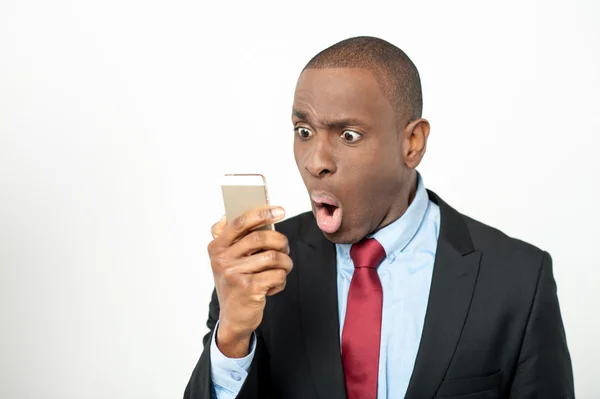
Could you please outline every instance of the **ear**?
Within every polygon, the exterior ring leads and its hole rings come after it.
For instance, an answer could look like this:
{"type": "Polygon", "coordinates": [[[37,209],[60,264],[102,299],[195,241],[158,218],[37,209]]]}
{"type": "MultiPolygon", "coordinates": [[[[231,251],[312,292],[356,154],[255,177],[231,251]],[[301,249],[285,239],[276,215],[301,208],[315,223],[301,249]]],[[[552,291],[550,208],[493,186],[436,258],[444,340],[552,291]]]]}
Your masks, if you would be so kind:
{"type": "Polygon", "coordinates": [[[420,163],[426,151],[427,142],[430,131],[430,123],[425,119],[421,118],[409,123],[404,130],[405,145],[404,148],[404,161],[407,167],[414,170],[420,163]]]}

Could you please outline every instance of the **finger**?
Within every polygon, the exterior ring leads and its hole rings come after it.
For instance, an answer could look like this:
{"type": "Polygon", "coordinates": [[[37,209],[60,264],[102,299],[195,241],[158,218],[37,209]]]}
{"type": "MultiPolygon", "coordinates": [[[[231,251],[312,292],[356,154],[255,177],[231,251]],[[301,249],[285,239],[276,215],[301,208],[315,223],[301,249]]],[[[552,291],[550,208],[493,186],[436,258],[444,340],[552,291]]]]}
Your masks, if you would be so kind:
{"type": "Polygon", "coordinates": [[[227,225],[227,222],[226,215],[223,215],[221,219],[211,227],[211,233],[213,237],[213,239],[215,239],[220,235],[227,225]]]}
{"type": "Polygon", "coordinates": [[[267,291],[266,296],[272,296],[284,290],[287,283],[287,281],[284,281],[284,283],[278,286],[274,287],[271,288],[267,291]]]}
{"type": "Polygon", "coordinates": [[[284,270],[280,269],[271,269],[255,275],[253,283],[260,291],[265,293],[268,296],[274,295],[280,292],[285,288],[287,281],[287,274],[284,270]]]}
{"type": "Polygon", "coordinates": [[[287,275],[292,270],[293,266],[293,262],[289,256],[279,251],[270,250],[258,253],[248,257],[243,258],[243,261],[239,261],[228,267],[224,272],[229,276],[245,274],[258,274],[269,270],[280,269],[284,271],[287,275]]]}
{"type": "Polygon", "coordinates": [[[275,250],[289,255],[289,246],[287,237],[280,232],[268,230],[258,230],[250,233],[231,246],[230,251],[230,255],[235,258],[245,256],[249,256],[261,251],[275,250]]]}
{"type": "Polygon", "coordinates": [[[284,209],[280,207],[262,207],[244,213],[231,221],[220,235],[221,240],[224,246],[230,246],[235,242],[247,234],[252,230],[256,228],[274,223],[282,219],[285,215],[284,209]]]}

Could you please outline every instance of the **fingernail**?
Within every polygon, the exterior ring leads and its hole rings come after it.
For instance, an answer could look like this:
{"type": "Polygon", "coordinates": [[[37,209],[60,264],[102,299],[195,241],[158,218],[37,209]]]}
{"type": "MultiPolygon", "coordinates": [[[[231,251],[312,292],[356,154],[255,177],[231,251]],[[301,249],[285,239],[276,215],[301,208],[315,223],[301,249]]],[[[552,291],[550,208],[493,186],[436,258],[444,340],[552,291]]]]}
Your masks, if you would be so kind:
{"type": "Polygon", "coordinates": [[[285,214],[285,213],[284,209],[280,207],[276,207],[271,209],[271,213],[274,218],[280,218],[284,216],[285,214]]]}

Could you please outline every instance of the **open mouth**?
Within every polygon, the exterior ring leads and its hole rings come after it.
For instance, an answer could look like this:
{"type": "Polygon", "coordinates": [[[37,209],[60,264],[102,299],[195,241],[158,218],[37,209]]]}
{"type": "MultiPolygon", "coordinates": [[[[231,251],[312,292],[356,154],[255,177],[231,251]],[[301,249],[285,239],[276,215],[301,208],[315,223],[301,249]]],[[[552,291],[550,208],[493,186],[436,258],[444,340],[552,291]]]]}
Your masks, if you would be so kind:
{"type": "Polygon", "coordinates": [[[313,193],[311,196],[315,209],[315,216],[318,226],[323,232],[331,234],[336,232],[340,228],[342,220],[342,210],[337,200],[332,196],[326,193],[313,193]]]}
{"type": "Polygon", "coordinates": [[[318,207],[321,206],[327,211],[328,216],[333,216],[334,213],[337,208],[338,210],[338,207],[334,205],[323,203],[321,205],[317,204],[318,207]]]}

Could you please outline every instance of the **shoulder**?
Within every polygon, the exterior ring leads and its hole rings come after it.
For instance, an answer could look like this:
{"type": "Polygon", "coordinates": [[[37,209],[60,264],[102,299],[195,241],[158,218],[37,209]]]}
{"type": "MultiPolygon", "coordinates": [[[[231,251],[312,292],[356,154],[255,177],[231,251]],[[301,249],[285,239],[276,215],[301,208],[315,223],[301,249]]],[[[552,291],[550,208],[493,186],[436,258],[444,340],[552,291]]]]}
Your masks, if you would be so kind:
{"type": "Polygon", "coordinates": [[[555,287],[553,273],[552,259],[549,253],[535,245],[515,237],[510,236],[497,227],[493,227],[460,213],[460,218],[464,223],[472,241],[472,249],[479,255],[479,267],[477,275],[477,286],[475,293],[478,306],[484,306],[487,312],[508,315],[513,318],[520,314],[523,318],[528,317],[529,311],[541,286],[550,287],[555,287]]]}
{"type": "Polygon", "coordinates": [[[466,215],[462,215],[470,233],[475,249],[480,251],[485,254],[492,255],[496,258],[505,262],[517,262],[520,266],[529,265],[540,265],[546,253],[540,248],[532,244],[515,237],[511,237],[499,229],[485,224],[466,215]]]}
{"type": "Polygon", "coordinates": [[[525,303],[530,303],[537,288],[540,278],[545,267],[547,273],[551,273],[551,259],[548,253],[532,244],[508,235],[499,229],[485,224],[467,216],[462,215],[473,242],[473,248],[481,254],[478,280],[482,287],[486,287],[487,294],[499,298],[505,298],[507,307],[511,302],[516,309],[525,303]]]}
{"type": "Polygon", "coordinates": [[[551,265],[549,254],[540,248],[519,238],[510,236],[496,226],[490,226],[456,210],[446,203],[436,194],[430,191],[430,199],[437,203],[440,208],[441,218],[441,227],[440,236],[450,237],[463,254],[474,251],[481,253],[481,271],[487,271],[488,277],[497,278],[498,283],[504,281],[507,285],[517,281],[527,284],[535,283],[539,277],[543,264],[551,265]]]}
{"type": "Polygon", "coordinates": [[[533,265],[540,265],[547,253],[538,247],[515,237],[510,236],[496,226],[491,226],[475,219],[455,209],[441,199],[436,193],[429,191],[430,199],[439,206],[441,217],[441,231],[446,230],[446,236],[458,237],[464,248],[471,248],[482,253],[482,257],[487,260],[496,259],[506,264],[533,265]]]}

